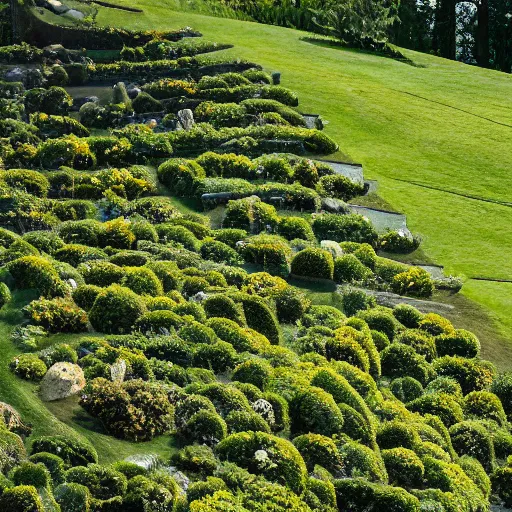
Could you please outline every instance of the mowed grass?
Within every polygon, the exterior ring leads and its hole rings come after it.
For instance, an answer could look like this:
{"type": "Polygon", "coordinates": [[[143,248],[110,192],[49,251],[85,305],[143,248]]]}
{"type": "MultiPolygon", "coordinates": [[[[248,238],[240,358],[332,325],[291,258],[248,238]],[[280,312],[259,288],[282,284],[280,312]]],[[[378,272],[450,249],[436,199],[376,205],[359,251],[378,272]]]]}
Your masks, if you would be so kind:
{"type": "MultiPolygon", "coordinates": [[[[447,271],[470,278],[477,276],[512,279],[512,135],[512,76],[406,50],[404,52],[418,67],[375,55],[303,41],[306,34],[295,30],[171,10],[174,3],[160,0],[136,0],[129,5],[144,9],[142,15],[100,8],[97,19],[100,24],[121,26],[132,29],[173,29],[190,26],[201,31],[205,38],[236,45],[222,55],[248,59],[260,64],[268,71],[281,71],[283,85],[299,92],[301,110],[310,113],[320,113],[329,123],[325,131],[340,144],[340,158],[349,158],[364,165],[365,176],[379,181],[379,195],[396,209],[407,214],[410,228],[423,237],[423,250],[433,260],[446,266],[447,271]]],[[[501,335],[512,341],[512,285],[469,281],[462,292],[488,310],[501,335]]],[[[493,352],[500,358],[500,344],[507,343],[493,335],[486,343],[495,343],[493,352]]]]}
{"type": "MultiPolygon", "coordinates": [[[[25,423],[33,428],[28,441],[29,446],[33,438],[46,435],[59,435],[90,442],[97,450],[100,462],[108,463],[123,459],[129,455],[150,453],[159,455],[167,460],[176,446],[173,436],[160,436],[152,441],[143,443],[134,443],[117,439],[107,435],[100,424],[79,406],[77,396],[55,402],[42,402],[38,395],[38,385],[18,378],[9,369],[9,361],[20,352],[10,340],[10,331],[23,320],[21,309],[36,296],[29,292],[15,293],[12,301],[0,310],[0,401],[10,404],[20,413],[25,423]]],[[[62,334],[50,337],[49,344],[64,343],[77,343],[81,335],[67,335],[62,334]]]]}

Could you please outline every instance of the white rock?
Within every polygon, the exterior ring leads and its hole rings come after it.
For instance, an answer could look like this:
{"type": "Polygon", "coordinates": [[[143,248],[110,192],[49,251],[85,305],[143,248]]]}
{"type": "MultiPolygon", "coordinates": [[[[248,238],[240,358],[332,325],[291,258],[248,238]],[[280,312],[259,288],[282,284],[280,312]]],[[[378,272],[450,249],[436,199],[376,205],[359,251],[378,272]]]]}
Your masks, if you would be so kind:
{"type": "Polygon", "coordinates": [[[58,362],[51,367],[41,381],[40,390],[40,394],[43,401],[52,401],[62,399],[79,393],[84,387],[86,383],[83,371],[78,365],[68,362],[58,362]]]}

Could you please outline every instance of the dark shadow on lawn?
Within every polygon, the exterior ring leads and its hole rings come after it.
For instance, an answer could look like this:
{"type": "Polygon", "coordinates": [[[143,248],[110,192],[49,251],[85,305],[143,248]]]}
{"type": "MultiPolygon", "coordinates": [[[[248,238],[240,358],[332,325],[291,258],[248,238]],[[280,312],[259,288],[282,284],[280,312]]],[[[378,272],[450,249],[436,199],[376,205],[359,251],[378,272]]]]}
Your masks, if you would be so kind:
{"type": "Polygon", "coordinates": [[[388,58],[419,68],[425,68],[426,66],[415,63],[397,50],[389,47],[388,51],[369,50],[351,47],[339,41],[324,37],[314,37],[306,36],[299,39],[304,42],[327,48],[342,49],[349,52],[359,53],[363,53],[379,57],[388,58]]]}

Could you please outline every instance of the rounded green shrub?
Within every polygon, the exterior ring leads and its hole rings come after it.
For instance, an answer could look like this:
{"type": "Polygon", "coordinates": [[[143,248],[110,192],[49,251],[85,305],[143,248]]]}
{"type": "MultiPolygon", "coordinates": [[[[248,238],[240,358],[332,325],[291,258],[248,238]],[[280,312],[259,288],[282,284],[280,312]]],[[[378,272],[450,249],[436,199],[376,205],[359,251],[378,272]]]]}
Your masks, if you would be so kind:
{"type": "Polygon", "coordinates": [[[423,387],[420,382],[415,379],[411,377],[403,377],[394,379],[390,384],[390,389],[394,396],[400,400],[405,403],[416,399],[420,397],[423,393],[423,387]]]}
{"type": "Polygon", "coordinates": [[[407,295],[419,297],[430,297],[434,290],[434,283],[429,273],[421,267],[412,267],[408,270],[400,273],[394,276],[391,282],[391,287],[394,292],[400,295],[407,295]]]}
{"type": "Polygon", "coordinates": [[[204,409],[201,409],[190,418],[186,423],[183,429],[183,432],[187,439],[192,442],[196,442],[210,446],[214,446],[221,441],[227,436],[227,429],[226,422],[215,412],[204,409]]]}
{"type": "Polygon", "coordinates": [[[275,297],[277,316],[280,322],[287,323],[293,323],[302,318],[311,305],[311,301],[307,297],[302,291],[294,287],[289,286],[275,297]]]}
{"type": "Polygon", "coordinates": [[[132,107],[135,112],[140,114],[145,113],[161,112],[163,109],[161,102],[157,100],[147,93],[145,92],[140,92],[135,98],[132,102],[132,107]]]}
{"type": "Polygon", "coordinates": [[[98,418],[109,433],[121,439],[128,439],[134,441],[150,440],[154,437],[169,431],[173,423],[174,409],[170,403],[167,394],[167,388],[155,382],[147,382],[140,379],[128,380],[122,383],[118,382],[110,382],[103,378],[97,378],[87,383],[80,400],[82,407],[93,416],[98,418]]]}
{"type": "Polygon", "coordinates": [[[413,306],[406,304],[399,304],[393,308],[393,314],[398,321],[403,325],[408,328],[419,328],[419,323],[422,319],[423,315],[418,309],[413,306]]]}
{"type": "Polygon", "coordinates": [[[51,477],[50,473],[44,464],[40,463],[36,463],[29,461],[25,461],[11,471],[10,478],[15,486],[26,485],[32,485],[37,488],[49,489],[51,485],[51,477]]]}
{"type": "Polygon", "coordinates": [[[454,356],[444,356],[434,361],[433,366],[438,376],[444,376],[453,378],[460,384],[463,394],[467,394],[473,391],[480,391],[489,387],[495,378],[497,371],[493,364],[487,361],[475,359],[470,359],[454,356]]]}
{"type": "Polygon", "coordinates": [[[218,491],[224,491],[228,489],[226,484],[222,479],[215,477],[207,477],[206,481],[200,481],[192,483],[187,489],[187,498],[190,503],[203,498],[207,496],[212,496],[218,491]]]}
{"type": "Polygon", "coordinates": [[[450,426],[463,420],[463,411],[460,405],[449,395],[441,393],[435,394],[428,394],[414,400],[406,405],[410,411],[419,413],[423,415],[427,414],[431,414],[439,417],[445,426],[450,427],[450,426]]]}
{"type": "Polygon", "coordinates": [[[420,441],[416,428],[412,425],[398,420],[393,420],[381,424],[377,434],[377,441],[381,449],[388,449],[401,447],[413,450],[420,441]]]}
{"type": "Polygon", "coordinates": [[[472,333],[463,329],[457,329],[449,334],[442,334],[436,337],[435,341],[437,352],[440,357],[447,355],[452,356],[458,356],[468,358],[473,358],[478,356],[480,352],[480,343],[477,337],[472,333]]]}
{"type": "Polygon", "coordinates": [[[183,429],[188,421],[193,415],[201,410],[206,410],[211,412],[215,412],[215,408],[212,402],[207,398],[203,396],[191,394],[192,395],[187,395],[181,400],[179,400],[175,407],[175,424],[178,429],[183,429]]]}
{"type": "Polygon", "coordinates": [[[493,381],[490,389],[500,400],[509,420],[512,420],[512,372],[504,372],[497,376],[493,381]]]}
{"type": "Polygon", "coordinates": [[[326,175],[321,177],[318,184],[318,188],[319,192],[322,196],[338,198],[344,201],[348,201],[353,198],[363,193],[364,189],[363,185],[357,182],[355,182],[340,174],[333,174],[331,175],[326,175]]]}
{"type": "Polygon", "coordinates": [[[65,465],[63,459],[55,454],[41,452],[33,455],[29,457],[29,461],[35,464],[43,464],[49,472],[54,486],[63,482],[65,478],[65,465]]]}
{"type": "Polygon", "coordinates": [[[79,266],[78,269],[87,284],[103,287],[107,287],[111,285],[120,283],[124,277],[125,273],[122,268],[110,262],[98,260],[96,261],[89,261],[85,264],[79,266]]]}
{"type": "Polygon", "coordinates": [[[397,378],[405,376],[409,376],[414,378],[424,385],[430,380],[433,375],[432,369],[423,356],[419,355],[412,347],[399,343],[392,343],[381,352],[381,360],[382,374],[391,378],[397,378]]]}
{"type": "Polygon", "coordinates": [[[158,178],[161,183],[169,188],[170,191],[181,196],[191,195],[193,191],[194,181],[206,177],[205,171],[200,165],[193,161],[182,159],[170,159],[159,166],[157,173],[158,178]]]}
{"type": "Polygon", "coordinates": [[[74,439],[68,438],[64,436],[43,436],[35,439],[32,444],[31,453],[34,454],[43,452],[56,455],[63,459],[66,464],[70,466],[84,466],[88,464],[98,462],[98,456],[96,450],[90,445],[74,439]]]}
{"type": "Polygon", "coordinates": [[[26,315],[31,319],[34,324],[39,325],[49,332],[55,333],[62,332],[76,333],[87,331],[88,321],[86,312],[77,306],[73,301],[66,298],[57,297],[52,299],[47,299],[43,298],[31,302],[24,310],[26,315]]]}
{"type": "Polygon", "coordinates": [[[371,336],[375,346],[378,351],[381,352],[387,347],[390,345],[390,341],[388,337],[382,332],[381,331],[371,330],[371,336]]]}
{"type": "Polygon", "coordinates": [[[186,324],[181,327],[178,332],[179,337],[183,339],[184,341],[195,344],[209,344],[214,343],[217,339],[217,337],[214,330],[207,326],[199,322],[193,321],[186,324]]]}
{"type": "Polygon", "coordinates": [[[385,467],[381,457],[372,449],[358,442],[350,440],[337,443],[338,450],[343,461],[345,474],[349,477],[361,477],[373,482],[387,482],[387,475],[385,467]]]}
{"type": "Polygon", "coordinates": [[[118,285],[111,285],[100,293],[97,297],[89,313],[89,319],[94,329],[101,332],[117,334],[129,333],[136,322],[145,312],[145,306],[141,298],[129,289],[118,285]]]}
{"type": "Polygon", "coordinates": [[[360,261],[354,254],[346,254],[335,259],[334,264],[334,280],[338,283],[345,283],[360,282],[364,281],[372,276],[371,270],[362,263],[360,261]]]}
{"type": "Polygon", "coordinates": [[[322,305],[314,305],[309,308],[307,312],[302,318],[302,322],[305,327],[321,326],[328,327],[334,330],[342,326],[346,318],[344,314],[338,309],[332,306],[322,305]]]}
{"type": "MultiPolygon", "coordinates": [[[[342,290],[342,304],[343,310],[348,317],[356,314],[360,311],[370,309],[376,306],[376,298],[360,289],[348,287],[344,287],[342,290]]],[[[337,259],[335,262],[335,275],[334,279],[338,282],[336,275],[336,263],[337,259]]]]}
{"type": "Polygon", "coordinates": [[[136,329],[143,333],[169,334],[173,329],[177,329],[182,326],[185,322],[183,318],[172,311],[166,310],[156,310],[147,312],[140,316],[135,323],[136,329]]]}
{"type": "Polygon", "coordinates": [[[9,364],[10,369],[16,375],[23,379],[35,381],[39,381],[43,378],[47,371],[47,367],[43,361],[33,354],[21,354],[14,357],[9,364]]]}
{"type": "Polygon", "coordinates": [[[370,328],[384,333],[392,342],[399,328],[399,326],[391,312],[380,308],[375,308],[371,309],[358,312],[358,318],[364,319],[370,328]]]}
{"type": "Polygon", "coordinates": [[[88,312],[92,307],[97,296],[101,292],[102,288],[98,286],[89,284],[84,284],[79,286],[73,290],[72,295],[73,299],[78,307],[88,312]]]}
{"type": "Polygon", "coordinates": [[[307,240],[314,240],[314,234],[310,224],[306,219],[299,217],[295,217],[284,217],[280,218],[278,226],[278,233],[288,240],[298,239],[307,240]]]}
{"type": "Polygon", "coordinates": [[[395,448],[382,451],[382,456],[391,485],[407,488],[417,488],[421,486],[424,474],[424,467],[419,457],[412,451],[405,448],[395,448]]]}
{"type": "Polygon", "coordinates": [[[224,373],[230,368],[234,367],[238,359],[236,351],[230,343],[229,343],[220,340],[212,344],[200,344],[196,345],[193,360],[194,366],[211,369],[215,373],[224,373]]]}
{"type": "Polygon", "coordinates": [[[350,241],[361,243],[367,243],[373,246],[376,244],[378,237],[377,233],[371,223],[362,216],[355,214],[342,215],[332,214],[323,214],[316,217],[312,224],[314,233],[318,240],[332,240],[338,242],[350,241]]]}
{"type": "Polygon", "coordinates": [[[454,327],[449,320],[435,313],[426,313],[421,319],[418,324],[419,329],[428,333],[433,336],[438,336],[444,334],[449,334],[454,331],[454,327]]]}
{"type": "Polygon", "coordinates": [[[499,398],[495,394],[488,391],[474,391],[464,396],[463,409],[466,417],[485,420],[494,420],[498,425],[505,426],[507,422],[507,418],[501,402],[499,398]]]}
{"type": "Polygon", "coordinates": [[[31,485],[23,485],[5,489],[3,493],[0,497],[0,508],[6,511],[27,512],[44,512],[45,510],[43,503],[35,487],[31,485]]]}
{"type": "Polygon", "coordinates": [[[333,398],[331,394],[319,388],[313,386],[297,392],[290,402],[290,407],[291,429],[292,435],[298,435],[310,433],[315,433],[327,436],[342,433],[343,425],[343,417],[339,408],[333,398]]]}
{"type": "Polygon", "coordinates": [[[273,368],[267,361],[260,359],[248,359],[248,360],[238,365],[233,372],[232,379],[240,382],[253,384],[258,388],[263,391],[267,388],[273,375],[273,368]]]}
{"type": "Polygon", "coordinates": [[[329,252],[322,249],[309,248],[299,252],[294,257],[291,264],[291,273],[298,276],[303,276],[315,278],[333,279],[334,264],[332,256],[329,252]]]}
{"type": "Polygon", "coordinates": [[[219,294],[208,297],[203,303],[206,315],[209,318],[214,317],[223,318],[227,318],[235,322],[241,326],[245,326],[245,318],[243,314],[243,308],[237,305],[233,299],[226,295],[219,294]]]}
{"type": "Polygon", "coordinates": [[[488,498],[491,492],[491,481],[482,465],[477,459],[467,455],[465,455],[461,457],[460,456],[457,462],[464,471],[478,487],[481,491],[485,498],[488,498]]]}
{"type": "Polygon", "coordinates": [[[326,436],[310,433],[293,438],[293,443],[305,461],[308,471],[312,472],[316,465],[319,465],[326,469],[333,474],[336,474],[342,470],[343,466],[343,461],[333,440],[326,436]]]}
{"type": "Polygon", "coordinates": [[[506,467],[498,468],[492,475],[491,479],[492,481],[492,488],[495,493],[503,502],[506,507],[512,507],[512,467],[508,466],[506,467]]]}
{"type": "Polygon", "coordinates": [[[94,498],[101,500],[108,500],[117,496],[124,496],[127,489],[127,478],[121,473],[110,467],[104,466],[97,464],[90,464],[86,467],[81,466],[72,468],[66,472],[66,479],[68,483],[75,483],[87,487],[94,498]]]}
{"type": "Polygon", "coordinates": [[[454,379],[450,377],[438,377],[431,381],[425,388],[425,393],[427,394],[444,393],[452,396],[457,402],[462,402],[462,390],[460,384],[454,379]]]}
{"type": "Polygon", "coordinates": [[[208,384],[200,388],[197,393],[210,399],[221,416],[225,418],[231,411],[250,411],[252,410],[248,401],[244,394],[234,386],[226,385],[216,382],[217,383],[208,384]]]}
{"type": "Polygon", "coordinates": [[[370,365],[368,355],[350,332],[338,332],[335,338],[327,338],[325,345],[326,356],[328,360],[345,361],[358,368],[366,372],[370,370],[370,365]]]}
{"type": "Polygon", "coordinates": [[[66,290],[66,286],[60,278],[55,268],[48,259],[38,256],[25,256],[8,263],[7,268],[14,279],[16,287],[21,289],[26,288],[35,288],[42,296],[49,297],[60,296],[64,294],[66,290]]]}
{"type": "Polygon", "coordinates": [[[271,430],[264,418],[255,412],[241,411],[232,411],[226,418],[226,423],[229,434],[248,431],[259,432],[264,432],[270,434],[271,430]]]}
{"type": "Polygon", "coordinates": [[[401,332],[396,336],[394,341],[397,343],[401,343],[412,347],[419,355],[424,356],[427,361],[430,362],[434,360],[437,356],[437,352],[436,348],[435,339],[427,333],[424,332],[417,329],[407,329],[401,332]]]}
{"type": "Polygon", "coordinates": [[[288,427],[290,423],[289,410],[289,405],[287,401],[279,394],[271,392],[267,392],[263,394],[263,399],[270,403],[272,407],[274,417],[274,421],[271,427],[274,432],[278,432],[284,430],[288,427]]]}
{"type": "Polygon", "coordinates": [[[89,512],[91,505],[91,495],[89,490],[86,486],[74,483],[63,483],[56,488],[54,492],[55,499],[59,505],[62,512],[89,512]]]}
{"type": "Polygon", "coordinates": [[[287,440],[262,432],[242,432],[229,436],[216,446],[216,451],[221,460],[229,460],[255,474],[262,475],[268,480],[283,484],[297,493],[301,493],[305,489],[307,474],[306,466],[298,450],[287,440]]]}

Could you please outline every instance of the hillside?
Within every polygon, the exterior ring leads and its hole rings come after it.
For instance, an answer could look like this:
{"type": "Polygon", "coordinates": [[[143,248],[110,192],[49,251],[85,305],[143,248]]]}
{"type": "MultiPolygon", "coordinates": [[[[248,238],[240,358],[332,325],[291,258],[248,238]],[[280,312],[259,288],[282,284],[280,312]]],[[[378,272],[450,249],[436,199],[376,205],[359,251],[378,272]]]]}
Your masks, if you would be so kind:
{"type": "MultiPolygon", "coordinates": [[[[282,84],[298,92],[302,111],[320,114],[330,122],[325,131],[339,143],[342,156],[364,164],[365,177],[378,180],[380,195],[397,209],[407,214],[409,227],[423,237],[423,249],[436,263],[444,265],[447,273],[460,274],[467,278],[482,277],[491,279],[512,280],[511,188],[512,184],[512,105],[509,99],[512,93],[512,76],[410,51],[403,50],[419,67],[414,67],[397,61],[355,51],[326,47],[300,40],[307,34],[294,30],[228,19],[215,18],[170,10],[168,2],[136,0],[129,5],[141,8],[143,13],[132,13],[100,7],[97,19],[100,24],[121,26],[132,29],[171,29],[188,25],[202,32],[206,38],[233,44],[235,48],[222,53],[255,61],[262,64],[267,70],[282,72],[282,84]]],[[[467,279],[462,293],[485,308],[504,337],[512,341],[512,284],[467,279]]],[[[484,346],[484,355],[503,365],[512,352],[507,342],[498,340],[494,346],[484,346]]]]}
{"type": "Polygon", "coordinates": [[[190,0],[113,4],[103,1],[14,0],[6,10],[12,15],[14,43],[0,48],[0,512],[366,512],[388,508],[396,512],[482,512],[512,510],[512,270],[509,198],[512,114],[510,77],[411,52],[403,59],[354,51],[298,31],[172,10],[190,0]]]}

